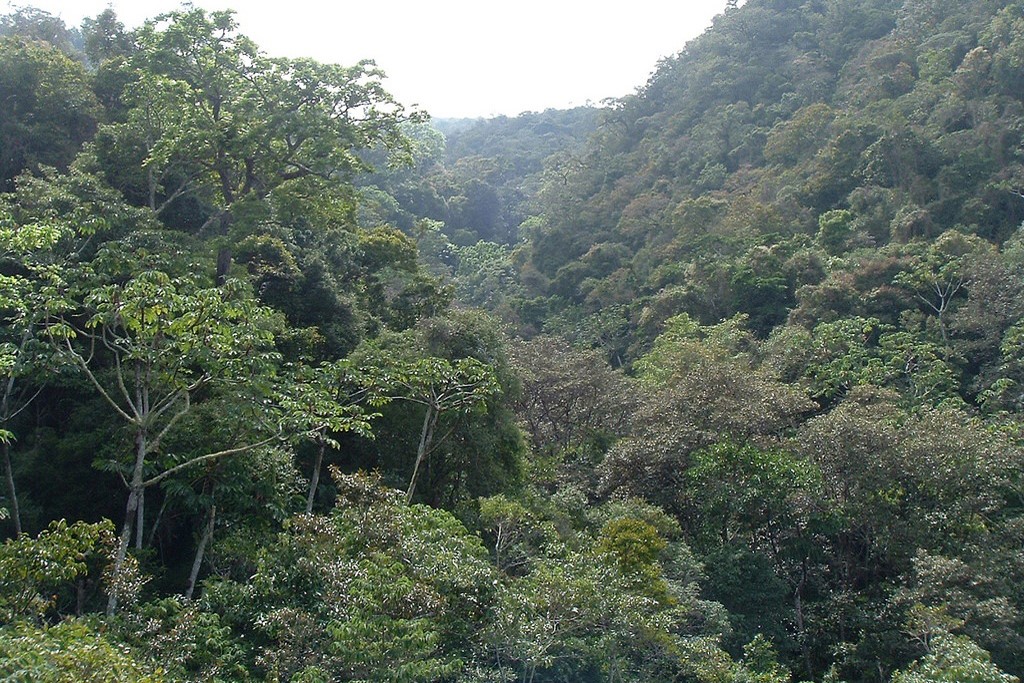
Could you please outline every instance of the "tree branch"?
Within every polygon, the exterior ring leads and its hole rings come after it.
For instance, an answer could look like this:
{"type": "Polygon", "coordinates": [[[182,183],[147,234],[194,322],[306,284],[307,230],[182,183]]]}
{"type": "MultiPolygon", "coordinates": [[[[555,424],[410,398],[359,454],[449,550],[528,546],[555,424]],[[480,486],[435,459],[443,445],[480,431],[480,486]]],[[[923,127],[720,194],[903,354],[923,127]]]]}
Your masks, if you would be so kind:
{"type": "Polygon", "coordinates": [[[131,408],[136,420],[141,421],[140,407],[132,399],[124,382],[121,361],[121,352],[120,348],[108,342],[107,337],[107,330],[104,328],[101,339],[106,347],[110,350],[114,357],[115,365],[115,376],[119,388],[127,403],[131,408]]]}
{"type": "Polygon", "coordinates": [[[143,489],[151,486],[184,469],[196,464],[240,453],[254,449],[267,444],[277,439],[279,435],[275,435],[255,443],[198,456],[171,468],[142,482],[143,489]]]}
{"type": "Polygon", "coordinates": [[[133,417],[123,410],[120,405],[115,402],[99,382],[92,371],[89,368],[86,360],[73,350],[69,338],[65,342],[69,352],[84,372],[90,381],[107,402],[123,419],[132,424],[137,424],[137,418],[133,417]]]}
{"type": "MultiPolygon", "coordinates": [[[[155,451],[166,434],[172,429],[175,424],[189,412],[191,407],[190,402],[190,394],[184,393],[185,405],[179,412],[174,415],[157,435],[150,443],[149,451],[155,451]]],[[[173,403],[167,403],[161,410],[161,412],[169,407],[173,403]]]]}

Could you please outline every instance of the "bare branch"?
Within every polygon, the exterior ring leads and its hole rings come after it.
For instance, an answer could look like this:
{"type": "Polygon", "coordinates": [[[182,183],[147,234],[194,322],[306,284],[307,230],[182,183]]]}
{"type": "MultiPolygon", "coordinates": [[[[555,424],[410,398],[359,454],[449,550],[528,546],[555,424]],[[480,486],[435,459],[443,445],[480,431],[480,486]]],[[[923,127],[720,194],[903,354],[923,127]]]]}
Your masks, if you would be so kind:
{"type": "MultiPolygon", "coordinates": [[[[131,408],[137,420],[141,420],[140,407],[132,399],[124,382],[122,366],[121,365],[121,355],[119,351],[112,349],[115,362],[115,376],[119,388],[127,403],[131,408]]],[[[103,339],[106,346],[106,330],[103,331],[103,339]]]]}
{"type": "Polygon", "coordinates": [[[15,410],[3,419],[12,420],[31,405],[34,401],[41,393],[45,387],[42,386],[37,388],[30,398],[22,402],[21,406],[15,410]]]}
{"type": "Polygon", "coordinates": [[[147,480],[143,481],[142,486],[144,488],[149,487],[182,470],[196,464],[248,451],[267,444],[279,438],[277,434],[255,443],[198,456],[171,468],[147,480]]]}
{"type": "MultiPolygon", "coordinates": [[[[151,442],[148,450],[152,452],[158,448],[160,443],[167,433],[173,428],[176,423],[188,413],[191,407],[190,402],[190,394],[184,393],[185,404],[183,408],[172,417],[151,442]]],[[[168,403],[160,411],[166,410],[172,404],[168,403]]]]}
{"type": "Polygon", "coordinates": [[[71,345],[70,339],[66,339],[65,342],[69,352],[84,372],[87,377],[93,385],[110,406],[125,420],[132,424],[138,424],[138,419],[130,415],[117,404],[103,387],[89,367],[87,360],[74,351],[71,345]]]}
{"type": "Polygon", "coordinates": [[[167,197],[159,206],[153,208],[154,214],[158,216],[174,201],[180,197],[193,191],[194,187],[190,184],[202,174],[194,173],[180,183],[178,188],[167,197]]]}

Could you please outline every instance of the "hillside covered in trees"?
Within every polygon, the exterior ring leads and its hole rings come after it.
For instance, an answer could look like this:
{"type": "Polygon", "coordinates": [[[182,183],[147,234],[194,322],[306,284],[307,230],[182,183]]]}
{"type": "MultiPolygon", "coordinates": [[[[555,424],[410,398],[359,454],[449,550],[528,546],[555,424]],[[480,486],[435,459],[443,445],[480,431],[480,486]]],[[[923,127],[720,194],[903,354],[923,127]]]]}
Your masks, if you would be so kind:
{"type": "Polygon", "coordinates": [[[0,677],[17,681],[474,681],[1012,683],[1024,673],[1024,2],[983,0],[751,0],[730,6],[705,33],[659,64],[647,84],[607,106],[476,121],[436,121],[393,100],[373,62],[341,66],[267,56],[236,25],[232,14],[186,7],[128,31],[109,10],[75,28],[31,8],[0,17],[0,430],[5,485],[0,496],[0,677]]]}

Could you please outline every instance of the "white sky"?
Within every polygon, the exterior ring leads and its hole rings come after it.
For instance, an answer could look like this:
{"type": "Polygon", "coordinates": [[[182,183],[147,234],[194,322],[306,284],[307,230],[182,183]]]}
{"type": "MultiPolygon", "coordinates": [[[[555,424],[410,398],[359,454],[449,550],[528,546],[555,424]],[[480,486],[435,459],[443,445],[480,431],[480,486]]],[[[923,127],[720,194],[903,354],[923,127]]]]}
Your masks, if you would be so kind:
{"type": "MultiPolygon", "coordinates": [[[[386,88],[405,105],[417,104],[437,118],[509,115],[552,108],[565,108],[629,94],[645,83],[659,59],[679,52],[688,40],[700,34],[725,6],[726,0],[514,0],[500,3],[474,0],[195,0],[193,4],[212,10],[234,8],[241,32],[254,39],[263,51],[273,56],[304,57],[348,65],[364,58],[374,59],[387,74],[386,88]]],[[[180,6],[178,0],[0,0],[0,14],[22,5],[32,5],[61,17],[70,26],[78,26],[81,20],[111,6],[128,27],[180,6]]]]}

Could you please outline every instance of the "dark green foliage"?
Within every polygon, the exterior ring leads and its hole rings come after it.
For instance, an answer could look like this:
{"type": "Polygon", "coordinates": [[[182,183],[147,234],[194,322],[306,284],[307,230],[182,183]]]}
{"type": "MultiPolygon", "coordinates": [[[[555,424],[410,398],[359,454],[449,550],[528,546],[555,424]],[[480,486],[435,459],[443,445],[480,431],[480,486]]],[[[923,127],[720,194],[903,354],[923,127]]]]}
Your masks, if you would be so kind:
{"type": "Polygon", "coordinates": [[[16,32],[13,37],[0,37],[0,124],[0,191],[10,191],[13,187],[13,178],[24,171],[38,173],[43,165],[66,169],[82,145],[95,133],[100,111],[96,98],[89,86],[88,76],[84,68],[51,43],[34,41],[16,32]]]}
{"type": "Polygon", "coordinates": [[[267,57],[236,26],[233,14],[186,7],[129,32],[109,9],[76,31],[33,9],[0,18],[0,178],[0,433],[6,483],[0,513],[12,538],[0,547],[0,676],[37,680],[544,681],[838,682],[1013,681],[1024,672],[1024,429],[1024,236],[1022,3],[991,0],[751,0],[729,4],[708,31],[659,65],[647,85],[606,107],[431,126],[390,99],[372,62],[346,67],[267,57]]]}

